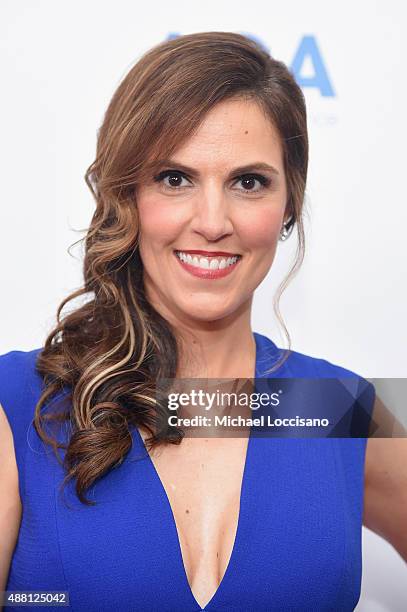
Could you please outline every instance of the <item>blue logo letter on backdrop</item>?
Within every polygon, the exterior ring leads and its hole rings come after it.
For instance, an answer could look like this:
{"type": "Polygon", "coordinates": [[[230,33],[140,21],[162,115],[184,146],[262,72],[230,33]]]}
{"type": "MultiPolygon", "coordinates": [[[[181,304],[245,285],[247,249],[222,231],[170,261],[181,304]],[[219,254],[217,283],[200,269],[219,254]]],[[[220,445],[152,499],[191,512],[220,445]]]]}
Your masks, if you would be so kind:
{"type": "Polygon", "coordinates": [[[304,36],[295,55],[291,65],[291,70],[294,75],[297,82],[301,87],[314,87],[319,89],[322,96],[331,97],[335,95],[330,81],[314,36],[304,36]],[[314,76],[310,77],[303,77],[300,73],[305,60],[308,56],[314,68],[314,76]]]}
{"type": "MultiPolygon", "coordinates": [[[[323,97],[334,97],[335,95],[333,88],[328,75],[314,36],[308,35],[303,37],[297,50],[291,65],[290,69],[296,81],[300,87],[317,88],[323,97]],[[301,70],[306,59],[310,58],[314,71],[314,75],[310,77],[301,76],[301,70]]],[[[270,52],[266,45],[260,39],[254,35],[246,32],[239,32],[250,38],[256,42],[267,51],[270,52]]],[[[176,38],[181,34],[173,32],[170,32],[167,37],[167,41],[176,38]]]]}

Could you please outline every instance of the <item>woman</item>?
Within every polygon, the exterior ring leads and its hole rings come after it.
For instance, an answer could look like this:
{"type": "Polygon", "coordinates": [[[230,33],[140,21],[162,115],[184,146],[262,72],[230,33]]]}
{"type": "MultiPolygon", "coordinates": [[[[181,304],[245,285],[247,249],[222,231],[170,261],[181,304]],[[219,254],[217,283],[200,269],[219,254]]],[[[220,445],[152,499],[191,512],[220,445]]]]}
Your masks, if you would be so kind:
{"type": "Polygon", "coordinates": [[[98,205],[86,238],[83,288],[67,298],[58,309],[58,324],[40,350],[10,352],[0,357],[2,456],[0,495],[8,501],[0,521],[2,539],[0,585],[10,591],[67,591],[74,610],[149,610],[172,611],[215,610],[352,610],[360,595],[360,535],[362,521],[392,542],[407,559],[406,538],[401,526],[406,512],[404,444],[390,447],[377,439],[375,453],[368,454],[363,518],[363,474],[366,439],[183,438],[179,430],[163,431],[158,426],[166,408],[154,402],[157,378],[246,378],[307,376],[328,377],[357,375],[321,359],[278,349],[271,340],[250,330],[252,296],[272,265],[279,239],[285,239],[296,226],[299,246],[291,276],[301,263],[304,251],[302,212],[308,157],[306,114],[303,95],[287,68],[246,37],[227,32],[206,32],[180,37],[152,48],[130,71],[113,96],[98,135],[97,154],[85,177],[98,205]],[[61,311],[69,300],[91,293],[91,298],[61,318],[61,311]]]}

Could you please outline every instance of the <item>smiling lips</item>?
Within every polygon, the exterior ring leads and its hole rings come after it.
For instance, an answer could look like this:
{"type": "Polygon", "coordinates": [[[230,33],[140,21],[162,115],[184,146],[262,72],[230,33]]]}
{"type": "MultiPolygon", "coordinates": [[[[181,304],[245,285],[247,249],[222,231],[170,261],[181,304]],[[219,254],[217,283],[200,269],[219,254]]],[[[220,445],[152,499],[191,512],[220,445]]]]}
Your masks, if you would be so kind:
{"type": "Polygon", "coordinates": [[[238,264],[242,256],[223,252],[208,252],[195,250],[193,251],[174,251],[175,256],[182,267],[191,274],[197,277],[205,279],[217,279],[231,274],[238,264]]]}

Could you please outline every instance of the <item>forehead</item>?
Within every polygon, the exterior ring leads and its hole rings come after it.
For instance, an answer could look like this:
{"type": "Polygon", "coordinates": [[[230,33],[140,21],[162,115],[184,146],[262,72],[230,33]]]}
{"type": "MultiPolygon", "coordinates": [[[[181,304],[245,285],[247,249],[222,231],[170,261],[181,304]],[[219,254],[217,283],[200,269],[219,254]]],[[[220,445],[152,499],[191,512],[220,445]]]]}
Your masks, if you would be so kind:
{"type": "Polygon", "coordinates": [[[277,130],[271,121],[265,114],[259,104],[252,100],[233,100],[221,101],[209,111],[195,133],[175,151],[174,156],[178,160],[203,169],[220,169],[249,164],[255,161],[260,161],[283,168],[281,141],[277,130]]]}

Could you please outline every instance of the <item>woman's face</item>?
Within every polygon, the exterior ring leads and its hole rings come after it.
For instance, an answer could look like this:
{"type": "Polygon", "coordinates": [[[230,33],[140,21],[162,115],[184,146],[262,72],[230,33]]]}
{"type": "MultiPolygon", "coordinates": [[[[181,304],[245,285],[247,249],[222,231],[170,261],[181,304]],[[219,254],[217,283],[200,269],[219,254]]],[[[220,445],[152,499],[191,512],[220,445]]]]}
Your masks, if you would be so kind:
{"type": "Polygon", "coordinates": [[[136,194],[140,225],[140,253],[144,268],[144,282],[148,299],[164,317],[172,321],[189,322],[220,320],[250,308],[253,292],[265,277],[273,261],[284,217],[287,195],[281,144],[276,130],[254,101],[230,100],[219,103],[207,115],[197,131],[169,160],[164,160],[152,177],[137,188],[136,194]]]}

